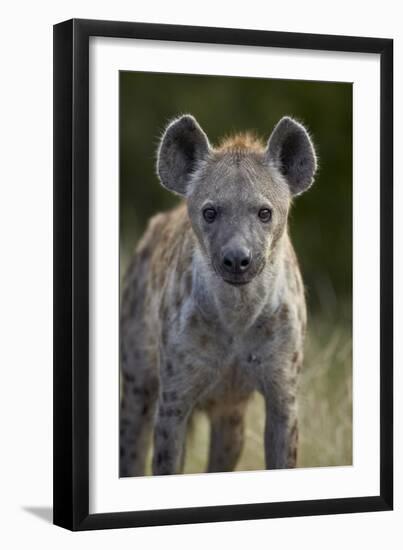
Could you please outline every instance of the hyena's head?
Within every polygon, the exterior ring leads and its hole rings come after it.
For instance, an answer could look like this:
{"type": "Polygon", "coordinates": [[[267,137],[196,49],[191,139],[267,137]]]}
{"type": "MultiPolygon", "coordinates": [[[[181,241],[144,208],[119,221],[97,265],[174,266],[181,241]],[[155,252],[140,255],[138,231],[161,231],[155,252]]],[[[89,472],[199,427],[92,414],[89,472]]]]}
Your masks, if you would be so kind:
{"type": "Polygon", "coordinates": [[[192,116],[184,115],[170,123],[162,137],[158,153],[158,174],[163,185],[171,191],[186,198],[190,220],[203,253],[215,272],[227,282],[234,285],[246,284],[260,273],[280,242],[282,236],[286,230],[288,213],[292,197],[300,194],[311,186],[316,168],[316,158],[314,148],[307,132],[303,126],[289,117],[283,117],[275,127],[266,145],[247,134],[227,139],[218,148],[213,148],[203,130],[192,116]]]}

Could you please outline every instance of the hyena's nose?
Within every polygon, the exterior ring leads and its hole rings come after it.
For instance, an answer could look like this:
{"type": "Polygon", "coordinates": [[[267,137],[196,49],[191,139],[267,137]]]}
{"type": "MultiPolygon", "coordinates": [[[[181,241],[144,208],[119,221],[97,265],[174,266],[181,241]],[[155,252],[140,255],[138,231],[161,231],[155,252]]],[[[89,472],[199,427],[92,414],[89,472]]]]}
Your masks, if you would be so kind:
{"type": "Polygon", "coordinates": [[[222,257],[222,263],[224,270],[229,273],[236,274],[241,274],[247,271],[250,266],[251,262],[251,253],[249,249],[245,248],[231,248],[224,249],[222,257]]]}

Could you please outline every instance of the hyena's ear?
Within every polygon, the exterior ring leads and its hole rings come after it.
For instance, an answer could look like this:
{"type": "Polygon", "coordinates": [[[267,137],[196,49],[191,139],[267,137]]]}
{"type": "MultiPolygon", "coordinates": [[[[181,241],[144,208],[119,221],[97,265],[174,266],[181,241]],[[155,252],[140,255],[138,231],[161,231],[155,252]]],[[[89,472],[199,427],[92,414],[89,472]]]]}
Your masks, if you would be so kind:
{"type": "Polygon", "coordinates": [[[210,145],[206,135],[192,115],[184,115],[169,124],[161,140],[158,151],[157,166],[157,171],[162,184],[169,190],[182,196],[186,196],[191,174],[195,171],[197,164],[206,157],[210,149],[210,145]]]}
{"type": "Polygon", "coordinates": [[[313,177],[317,167],[317,161],[314,147],[310,138],[305,128],[299,123],[289,117],[283,117],[275,127],[269,139],[266,151],[266,157],[269,164],[275,166],[285,178],[289,186],[292,195],[298,195],[308,189],[313,182],[313,177]]]}

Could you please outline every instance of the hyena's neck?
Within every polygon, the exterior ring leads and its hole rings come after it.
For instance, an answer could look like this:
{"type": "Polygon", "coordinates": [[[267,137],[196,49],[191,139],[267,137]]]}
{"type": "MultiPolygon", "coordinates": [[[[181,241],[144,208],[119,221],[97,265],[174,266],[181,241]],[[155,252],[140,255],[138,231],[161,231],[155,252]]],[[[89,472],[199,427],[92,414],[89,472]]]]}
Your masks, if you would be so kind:
{"type": "Polygon", "coordinates": [[[261,315],[268,316],[277,309],[280,304],[284,290],[285,264],[285,257],[287,253],[288,235],[284,234],[282,241],[278,243],[275,251],[267,262],[262,272],[246,285],[238,287],[232,286],[224,281],[207,262],[199,247],[195,247],[192,261],[193,283],[192,291],[194,300],[207,320],[218,321],[224,328],[238,333],[249,329],[261,315]]]}

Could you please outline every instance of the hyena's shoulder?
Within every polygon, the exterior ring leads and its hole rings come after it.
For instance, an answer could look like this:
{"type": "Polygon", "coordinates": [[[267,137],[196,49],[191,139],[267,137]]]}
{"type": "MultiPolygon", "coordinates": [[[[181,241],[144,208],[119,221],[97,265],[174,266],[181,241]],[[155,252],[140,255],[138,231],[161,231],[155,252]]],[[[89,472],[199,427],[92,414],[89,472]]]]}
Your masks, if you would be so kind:
{"type": "Polygon", "coordinates": [[[181,202],[179,206],[170,211],[153,216],[149,221],[146,229],[134,252],[123,279],[121,299],[121,317],[122,329],[134,322],[143,322],[146,308],[150,306],[150,301],[156,301],[166,286],[166,282],[173,270],[178,278],[185,271],[189,269],[193,246],[193,236],[185,204],[181,202]]]}
{"type": "Polygon", "coordinates": [[[287,281],[289,287],[292,292],[298,295],[304,294],[304,289],[302,277],[299,263],[297,255],[288,233],[287,232],[286,238],[284,243],[285,261],[285,266],[284,275],[287,281]]]}
{"type": "Polygon", "coordinates": [[[163,288],[166,279],[174,268],[178,273],[188,268],[193,248],[192,232],[185,202],[181,203],[179,206],[167,212],[157,214],[150,219],[143,236],[137,246],[127,273],[125,285],[133,285],[135,278],[138,282],[144,282],[144,292],[147,286],[153,291],[163,288]]]}
{"type": "Polygon", "coordinates": [[[287,234],[283,244],[283,259],[284,259],[282,272],[283,282],[283,297],[284,301],[280,316],[285,322],[287,316],[283,312],[290,310],[295,312],[298,320],[297,324],[301,326],[304,333],[307,319],[305,291],[298,258],[291,240],[287,234]]]}

